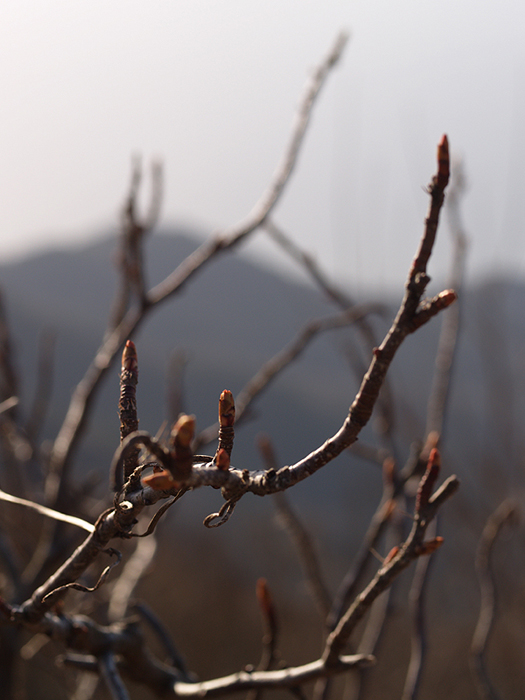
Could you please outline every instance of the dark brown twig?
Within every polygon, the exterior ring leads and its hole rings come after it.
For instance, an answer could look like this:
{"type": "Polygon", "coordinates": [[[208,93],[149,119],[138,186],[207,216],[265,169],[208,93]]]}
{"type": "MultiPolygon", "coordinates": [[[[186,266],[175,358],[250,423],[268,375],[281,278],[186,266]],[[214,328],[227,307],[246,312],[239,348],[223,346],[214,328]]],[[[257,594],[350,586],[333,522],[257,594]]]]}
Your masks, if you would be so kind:
{"type": "Polygon", "coordinates": [[[156,224],[160,211],[163,185],[162,168],[161,163],[152,163],[152,189],[150,207],[147,216],[141,219],[138,213],[138,197],[142,176],[141,163],[139,158],[135,158],[132,165],[132,171],[129,191],[121,216],[121,225],[120,248],[118,255],[118,263],[120,270],[120,289],[114,304],[108,332],[114,329],[120,324],[129,308],[134,295],[140,307],[145,303],[146,293],[143,264],[143,253],[142,249],[145,236],[153,229],[156,224]]]}
{"type": "MultiPolygon", "coordinates": [[[[120,394],[118,406],[118,410],[120,421],[120,443],[131,433],[138,431],[139,426],[139,420],[137,415],[136,388],[138,381],[138,362],[136,349],[134,344],[131,340],[127,340],[122,356],[122,363],[120,377],[120,394]]],[[[122,470],[113,475],[114,481],[111,485],[114,490],[120,490],[136,467],[140,451],[138,447],[134,452],[131,452],[123,463],[122,470]]]]}

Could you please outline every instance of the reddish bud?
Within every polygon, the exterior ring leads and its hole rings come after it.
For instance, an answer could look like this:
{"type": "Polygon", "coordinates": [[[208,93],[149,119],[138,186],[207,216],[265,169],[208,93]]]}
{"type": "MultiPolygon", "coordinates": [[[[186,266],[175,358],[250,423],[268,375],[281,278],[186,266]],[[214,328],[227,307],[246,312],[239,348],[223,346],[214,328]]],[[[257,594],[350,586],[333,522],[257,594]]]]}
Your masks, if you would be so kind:
{"type": "Polygon", "coordinates": [[[394,546],[390,551],[384,560],[383,565],[384,566],[390,562],[399,552],[400,550],[399,546],[394,546]]]}
{"type": "Polygon", "coordinates": [[[439,475],[441,463],[440,454],[437,448],[433,448],[430,453],[426,471],[421,480],[417,492],[415,509],[417,513],[428,504],[435,483],[439,475]]]}
{"type": "Polygon", "coordinates": [[[215,461],[218,469],[224,471],[228,471],[230,464],[230,457],[228,453],[224,448],[219,449],[215,458],[215,461]]]}
{"type": "Polygon", "coordinates": [[[416,550],[416,554],[419,556],[429,555],[436,551],[440,547],[441,547],[444,541],[443,537],[439,536],[431,540],[425,542],[420,546],[416,550]]]}
{"type": "Polygon", "coordinates": [[[257,580],[256,590],[256,594],[258,602],[265,620],[266,620],[270,629],[275,631],[276,627],[276,617],[275,610],[266,579],[262,578],[257,580]]]}
{"type": "Polygon", "coordinates": [[[228,390],[224,390],[220,395],[218,417],[219,415],[219,423],[221,427],[233,427],[235,420],[235,405],[232,392],[228,390]]]}
{"type": "Polygon", "coordinates": [[[457,294],[454,290],[448,289],[450,290],[445,290],[438,294],[433,301],[434,304],[438,310],[445,309],[457,300],[457,294]]]}
{"type": "Polygon", "coordinates": [[[177,487],[177,485],[171,474],[165,469],[143,477],[142,482],[144,485],[159,491],[172,489],[177,487]]]}
{"type": "Polygon", "coordinates": [[[195,416],[191,415],[182,414],[172,429],[170,437],[170,452],[171,462],[165,466],[169,466],[172,475],[176,481],[184,482],[191,473],[193,466],[193,454],[191,446],[195,431],[195,416]]]}
{"type": "Polygon", "coordinates": [[[390,486],[394,484],[395,470],[395,461],[391,457],[387,457],[383,462],[383,477],[384,483],[390,486]]]}
{"type": "Polygon", "coordinates": [[[122,366],[121,371],[126,371],[130,372],[134,374],[138,374],[138,358],[136,348],[132,340],[127,340],[123,351],[122,358],[122,366]]]}
{"type": "Polygon", "coordinates": [[[172,444],[181,447],[189,447],[193,439],[195,431],[195,416],[191,415],[182,414],[174,425],[171,431],[171,435],[170,435],[172,444]]]}
{"type": "Polygon", "coordinates": [[[448,138],[444,134],[438,146],[437,152],[438,170],[436,183],[439,188],[443,190],[445,189],[448,183],[450,175],[450,160],[448,138]]]}

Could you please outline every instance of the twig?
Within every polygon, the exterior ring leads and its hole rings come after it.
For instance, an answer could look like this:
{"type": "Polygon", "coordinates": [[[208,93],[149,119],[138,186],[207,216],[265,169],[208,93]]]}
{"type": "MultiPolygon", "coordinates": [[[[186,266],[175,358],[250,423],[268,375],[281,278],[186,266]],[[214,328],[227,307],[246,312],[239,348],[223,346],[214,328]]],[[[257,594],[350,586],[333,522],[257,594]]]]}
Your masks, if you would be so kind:
{"type": "MultiPolygon", "coordinates": [[[[417,562],[409,594],[410,608],[410,616],[412,625],[411,646],[411,653],[403,691],[402,700],[414,700],[418,694],[426,651],[425,608],[424,610],[426,588],[429,580],[428,574],[434,558],[420,557],[417,562]]],[[[430,524],[428,531],[429,537],[434,538],[437,532],[436,520],[430,524]]]]}
{"type": "Polygon", "coordinates": [[[64,522],[81,528],[89,532],[93,532],[95,528],[92,524],[80,518],[62,513],[25,499],[19,498],[0,490],[0,500],[1,500],[23,506],[32,509],[44,516],[54,520],[64,522]]]}
{"type": "Polygon", "coordinates": [[[111,621],[116,621],[124,618],[129,604],[130,598],[134,590],[147,569],[151,564],[157,548],[157,543],[155,537],[139,538],[134,552],[125,565],[121,573],[114,586],[110,597],[108,609],[108,619],[111,621]]]}
{"type": "Polygon", "coordinates": [[[476,558],[476,568],[481,591],[481,603],[479,616],[472,642],[470,661],[471,669],[479,696],[483,700],[498,700],[498,696],[492,685],[488,676],[485,664],[485,654],[493,624],[496,606],[496,591],[494,577],[491,564],[492,551],[497,538],[503,526],[507,523],[512,524],[517,518],[517,506],[510,501],[506,500],[494,511],[488,519],[479,542],[476,558]]]}
{"type": "Polygon", "coordinates": [[[144,276],[142,249],[144,238],[155,226],[159,214],[162,197],[162,168],[160,163],[152,163],[152,190],[150,207],[148,215],[141,221],[138,214],[138,192],[142,178],[141,163],[139,157],[133,160],[130,186],[128,195],[122,211],[120,245],[118,263],[121,271],[120,282],[120,289],[114,304],[108,332],[117,327],[121,322],[129,308],[134,294],[140,307],[145,301],[146,290],[144,276]]]}
{"type": "Polygon", "coordinates": [[[351,656],[341,656],[333,667],[328,667],[320,660],[300,666],[271,671],[256,671],[252,672],[242,671],[229,676],[208,681],[189,684],[176,682],[173,687],[175,694],[180,697],[187,698],[211,698],[224,696],[232,693],[255,689],[289,688],[313,681],[319,678],[344,672],[353,668],[368,666],[374,663],[374,657],[359,654],[351,656]]]}
{"type": "MultiPolygon", "coordinates": [[[[266,580],[262,578],[257,581],[256,594],[260,609],[263,622],[263,627],[262,650],[261,659],[257,667],[257,671],[269,671],[275,664],[279,629],[276,611],[266,580]]],[[[262,690],[252,690],[246,695],[246,700],[260,700],[262,694],[262,690]]]]}
{"type": "Polygon", "coordinates": [[[427,470],[420,483],[412,530],[402,546],[393,550],[367,587],[360,594],[349,608],[327,640],[323,658],[328,665],[337,658],[347,644],[354,629],[375,600],[412,561],[422,555],[429,554],[441,544],[442,540],[425,542],[424,538],[427,527],[444,501],[448,499],[458,488],[459,482],[455,476],[448,478],[439,490],[431,497],[430,493],[439,471],[439,465],[436,449],[431,455],[427,470]]]}
{"type": "MultiPolygon", "coordinates": [[[[120,377],[120,394],[118,408],[120,423],[120,443],[130,434],[137,431],[139,426],[139,420],[137,415],[136,388],[138,381],[138,360],[135,345],[131,340],[127,340],[122,356],[122,363],[120,377]]],[[[123,468],[113,475],[115,483],[111,484],[114,490],[119,490],[132,473],[136,467],[140,449],[130,453],[122,465],[123,468]]]]}
{"type": "Polygon", "coordinates": [[[176,648],[168,631],[153,610],[143,602],[138,602],[134,604],[133,608],[138,611],[154,633],[167,653],[169,664],[179,671],[183,680],[187,682],[192,682],[195,680],[189,670],[183,657],[176,648]]]}
{"type": "Polygon", "coordinates": [[[183,351],[177,351],[172,354],[169,363],[167,382],[167,414],[168,424],[173,424],[181,413],[185,412],[184,405],[184,392],[183,383],[184,373],[187,362],[187,358],[183,351]]]}
{"type": "MultiPolygon", "coordinates": [[[[460,319],[461,303],[454,305],[443,317],[436,355],[434,376],[427,409],[427,417],[426,436],[433,430],[442,436],[452,373],[457,347],[460,319]]],[[[463,285],[467,240],[461,220],[459,206],[465,187],[463,171],[460,164],[456,163],[453,180],[453,184],[448,193],[446,210],[448,215],[453,243],[452,260],[447,286],[453,288],[459,296],[463,285]]]]}
{"type": "Polygon", "coordinates": [[[396,506],[395,498],[396,492],[394,474],[394,465],[391,459],[386,459],[383,466],[383,493],[381,501],[373,516],[354,561],[351,567],[344,577],[335,596],[330,610],[326,620],[326,626],[329,631],[333,630],[351,601],[355,596],[361,585],[368,564],[380,538],[396,506]]]}
{"type": "Polygon", "coordinates": [[[99,657],[98,662],[100,673],[110,693],[111,697],[115,700],[129,700],[129,695],[121,679],[115,662],[115,658],[113,652],[107,652],[99,657]]]}
{"type": "MultiPolygon", "coordinates": [[[[284,493],[278,493],[273,496],[279,519],[286,530],[297,551],[310,593],[322,616],[327,617],[331,602],[330,595],[323,579],[320,565],[311,536],[306,529],[291,507],[284,493]]],[[[268,470],[275,470],[277,463],[273,446],[269,438],[263,435],[259,437],[258,446],[268,470]]]]}
{"type": "Polygon", "coordinates": [[[331,600],[330,595],[324,582],[319,561],[315,551],[310,533],[305,528],[290,505],[284,493],[276,493],[274,498],[279,518],[289,535],[298,553],[309,591],[321,615],[324,619],[330,610],[331,600]]]}
{"type": "MultiPolygon", "coordinates": [[[[442,445],[443,432],[447,411],[452,374],[457,353],[461,306],[460,302],[455,304],[443,315],[437,349],[433,379],[427,409],[427,421],[425,435],[435,434],[442,445]]],[[[420,559],[417,563],[412,585],[409,593],[412,624],[411,655],[402,700],[413,700],[417,698],[426,652],[424,601],[432,559],[420,559]]],[[[467,240],[461,221],[459,206],[465,187],[464,174],[460,164],[456,163],[452,185],[448,193],[446,209],[448,214],[453,245],[451,265],[447,283],[460,295],[463,284],[467,240]]],[[[434,537],[437,533],[437,521],[431,525],[434,537]]]]}

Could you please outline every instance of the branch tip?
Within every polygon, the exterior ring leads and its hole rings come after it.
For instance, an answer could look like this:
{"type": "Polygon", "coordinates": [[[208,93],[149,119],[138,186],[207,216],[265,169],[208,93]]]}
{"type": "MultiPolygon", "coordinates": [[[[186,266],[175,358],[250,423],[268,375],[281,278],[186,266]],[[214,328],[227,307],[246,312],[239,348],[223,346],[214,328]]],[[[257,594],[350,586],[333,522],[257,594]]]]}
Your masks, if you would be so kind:
{"type": "Polygon", "coordinates": [[[126,342],[122,355],[122,371],[127,371],[133,373],[138,374],[138,358],[136,349],[135,344],[129,338],[126,342]]]}
{"type": "Polygon", "coordinates": [[[439,142],[437,152],[438,172],[436,180],[436,183],[440,189],[444,190],[449,182],[450,174],[450,164],[449,147],[447,135],[445,133],[439,142]]]}

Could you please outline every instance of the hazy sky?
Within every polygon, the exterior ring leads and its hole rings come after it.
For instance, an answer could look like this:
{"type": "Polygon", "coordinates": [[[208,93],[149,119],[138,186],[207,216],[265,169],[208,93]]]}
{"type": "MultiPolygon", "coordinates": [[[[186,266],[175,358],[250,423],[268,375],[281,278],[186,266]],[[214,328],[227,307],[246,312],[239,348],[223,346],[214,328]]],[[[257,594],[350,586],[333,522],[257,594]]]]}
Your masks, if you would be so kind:
{"type": "MultiPolygon", "coordinates": [[[[525,275],[525,213],[521,204],[525,190],[525,5],[518,0],[354,0],[53,0],[2,0],[0,7],[0,258],[4,260],[58,243],[79,241],[114,225],[127,186],[131,154],[162,158],[167,172],[162,222],[194,222],[205,231],[233,223],[247,214],[268,181],[285,144],[297,101],[309,69],[323,57],[340,29],[347,28],[353,34],[342,61],[330,77],[318,103],[297,170],[274,217],[299,243],[317,255],[327,270],[345,278],[358,291],[376,280],[379,285],[402,284],[422,229],[428,199],[423,190],[434,170],[436,143],[446,131],[455,155],[463,158],[470,185],[462,213],[471,239],[469,276],[509,267],[525,275]]],[[[430,274],[443,274],[447,263],[448,233],[444,227],[430,274]]],[[[255,254],[277,259],[276,248],[259,240],[248,246],[255,254]]]]}

